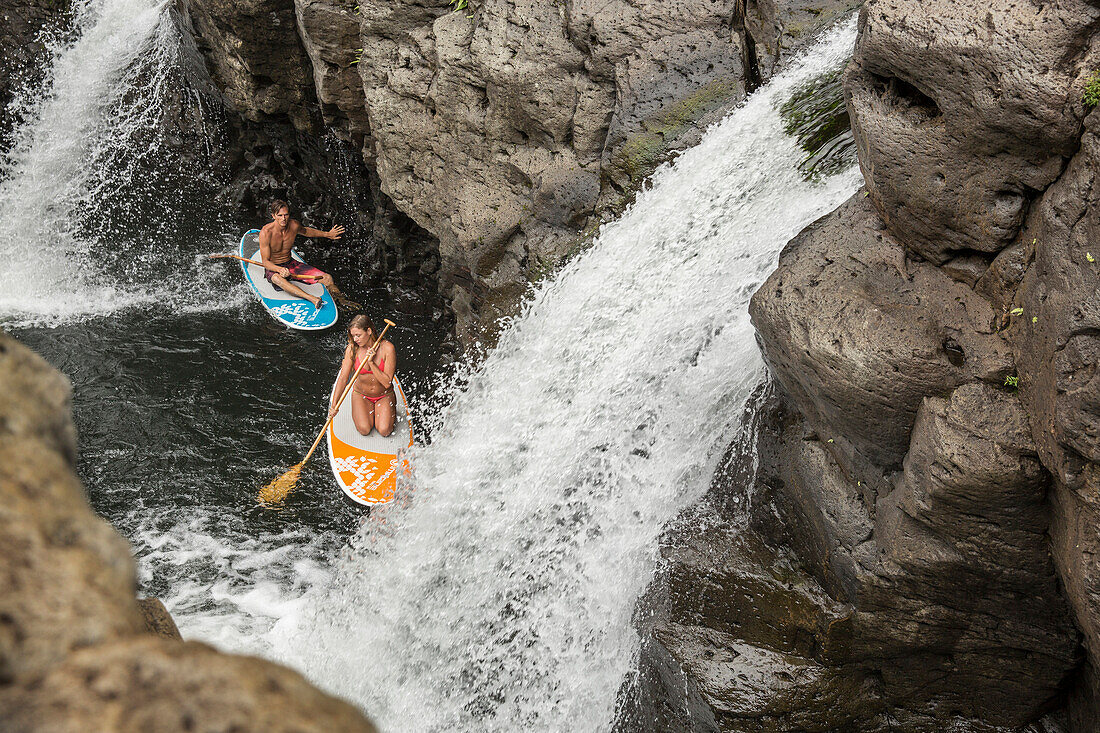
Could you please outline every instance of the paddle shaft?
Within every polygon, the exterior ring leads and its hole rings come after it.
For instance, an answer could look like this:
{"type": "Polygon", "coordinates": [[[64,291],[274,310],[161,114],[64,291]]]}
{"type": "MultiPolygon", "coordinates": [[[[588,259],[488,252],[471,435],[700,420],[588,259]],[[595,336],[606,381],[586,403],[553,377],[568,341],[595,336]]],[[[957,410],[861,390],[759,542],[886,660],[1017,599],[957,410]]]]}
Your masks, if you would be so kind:
{"type": "MultiPolygon", "coordinates": [[[[354,373],[340,398],[336,403],[335,408],[337,412],[348,395],[351,391],[355,381],[359,375],[372,359],[375,352],[382,340],[385,333],[391,325],[394,325],[392,321],[386,320],[386,325],[376,341],[370,350],[371,358],[365,359],[358,369],[354,373]]],[[[308,460],[319,444],[335,417],[335,413],[333,416],[329,417],[320,433],[303,460],[303,464],[308,460]]]]}
{"type": "MultiPolygon", "coordinates": [[[[271,268],[267,268],[262,262],[258,262],[241,256],[230,254],[211,254],[209,258],[230,258],[237,259],[244,262],[255,265],[274,272],[271,268]]],[[[290,278],[313,283],[320,278],[316,276],[302,276],[291,273],[289,276],[290,278]]]]}

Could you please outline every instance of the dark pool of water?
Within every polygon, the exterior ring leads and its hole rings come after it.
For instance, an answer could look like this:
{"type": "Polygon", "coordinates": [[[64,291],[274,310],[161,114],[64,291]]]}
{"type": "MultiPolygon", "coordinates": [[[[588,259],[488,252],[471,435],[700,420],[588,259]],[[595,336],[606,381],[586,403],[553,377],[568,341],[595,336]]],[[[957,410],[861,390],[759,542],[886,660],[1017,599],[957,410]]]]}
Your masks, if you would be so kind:
{"type": "MultiPolygon", "coordinates": [[[[79,438],[78,471],[94,508],[126,534],[137,518],[186,517],[189,508],[229,519],[241,530],[270,535],[294,527],[350,534],[364,512],[347,504],[333,479],[322,444],[305,467],[299,485],[279,512],[257,506],[256,493],[263,484],[301,460],[325,422],[328,396],[342,357],[347,322],[353,313],[343,309],[338,325],[322,333],[289,331],[269,317],[257,301],[249,300],[244,307],[187,314],[141,308],[54,328],[23,328],[12,334],[69,377],[73,385],[73,410],[79,438]]],[[[332,268],[343,289],[377,321],[386,316],[398,324],[387,333],[399,351],[399,374],[415,412],[434,387],[446,350],[447,326],[427,299],[417,292],[362,287],[355,282],[352,263],[345,272],[332,268]]],[[[239,267],[228,266],[209,287],[240,287],[239,267]]]]}

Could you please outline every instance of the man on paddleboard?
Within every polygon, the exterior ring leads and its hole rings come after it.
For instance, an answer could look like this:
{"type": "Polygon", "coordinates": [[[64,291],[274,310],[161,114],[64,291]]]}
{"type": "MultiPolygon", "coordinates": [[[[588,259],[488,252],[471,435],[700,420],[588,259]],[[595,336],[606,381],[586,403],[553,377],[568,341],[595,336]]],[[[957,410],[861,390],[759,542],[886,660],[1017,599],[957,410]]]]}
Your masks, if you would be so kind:
{"type": "Polygon", "coordinates": [[[307,293],[289,279],[292,273],[300,278],[315,278],[335,295],[339,292],[334,285],[333,278],[328,274],[316,268],[293,259],[290,253],[297,236],[339,239],[345,230],[343,226],[337,225],[327,232],[316,230],[305,226],[290,217],[288,203],[277,199],[271,205],[269,210],[273,220],[260,230],[259,243],[262,262],[265,268],[265,278],[278,290],[282,290],[293,296],[308,300],[317,308],[322,308],[322,299],[307,293]]]}

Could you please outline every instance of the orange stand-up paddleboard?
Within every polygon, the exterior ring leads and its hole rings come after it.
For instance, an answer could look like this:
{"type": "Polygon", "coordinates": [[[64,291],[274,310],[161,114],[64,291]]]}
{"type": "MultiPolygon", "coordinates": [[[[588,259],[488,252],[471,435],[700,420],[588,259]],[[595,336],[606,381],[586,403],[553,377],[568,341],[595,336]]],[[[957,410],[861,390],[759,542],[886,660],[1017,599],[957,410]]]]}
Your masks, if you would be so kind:
{"type": "Polygon", "coordinates": [[[396,421],[394,430],[389,437],[383,437],[375,430],[365,437],[356,430],[352,417],[353,400],[363,398],[353,391],[344,401],[327,431],[328,453],[334,476],[347,497],[355,503],[367,506],[389,502],[394,498],[397,476],[407,470],[404,452],[413,445],[412,425],[409,418],[407,400],[398,380],[394,377],[393,384],[396,395],[396,421]]]}

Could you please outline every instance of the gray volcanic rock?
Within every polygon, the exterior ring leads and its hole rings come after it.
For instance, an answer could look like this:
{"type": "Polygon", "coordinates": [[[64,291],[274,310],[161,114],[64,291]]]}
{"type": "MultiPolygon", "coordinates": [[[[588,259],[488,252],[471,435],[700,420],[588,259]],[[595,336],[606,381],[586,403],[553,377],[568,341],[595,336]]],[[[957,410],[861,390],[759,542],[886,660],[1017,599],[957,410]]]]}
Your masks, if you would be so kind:
{"type": "Polygon", "coordinates": [[[1036,730],[1044,713],[1063,706],[1072,731],[1094,731],[1100,723],[1100,575],[1096,571],[1100,445],[1100,320],[1095,175],[1100,166],[1100,115],[1090,114],[1081,133],[1083,82],[1100,61],[1093,45],[1100,9],[1081,1],[1049,5],[879,0],[866,8],[846,88],[867,191],[804,230],[783,252],[778,269],[752,300],[752,315],[779,393],[759,435],[754,491],[722,478],[711,501],[720,506],[718,522],[748,522],[726,548],[708,547],[713,530],[665,551],[674,562],[668,617],[655,631],[726,730],[753,729],[723,715],[790,696],[789,681],[722,686],[747,646],[796,655],[808,665],[790,673],[807,696],[799,710],[783,711],[778,729],[827,730],[839,709],[829,684],[863,700],[844,730],[1036,730]],[[740,554],[733,574],[724,555],[757,540],[788,566],[787,588],[820,588],[793,606],[756,580],[774,563],[764,553],[740,554]],[[846,643],[833,643],[805,618],[827,618],[845,603],[850,610],[831,623],[849,629],[846,643]],[[700,558],[685,571],[674,559],[700,558]]]}
{"type": "MultiPolygon", "coordinates": [[[[761,468],[752,487],[722,478],[710,500],[726,509],[692,509],[682,526],[706,529],[677,534],[664,553],[669,568],[663,582],[668,598],[653,637],[679,664],[684,680],[679,685],[706,701],[721,731],[894,731],[1001,730],[1034,722],[1061,695],[1061,686],[1077,664],[1077,636],[1058,582],[1045,535],[1049,520],[1048,479],[1039,462],[1023,409],[1014,393],[971,382],[944,398],[927,398],[920,406],[904,468],[874,505],[867,505],[866,491],[831,458],[832,445],[818,439],[780,395],[765,403],[756,452],[761,468]]],[[[669,686],[670,698],[683,694],[669,686]]]]}
{"type": "Polygon", "coordinates": [[[357,148],[370,151],[371,147],[363,138],[370,133],[361,78],[356,66],[362,53],[359,40],[359,18],[351,3],[321,0],[299,0],[294,6],[300,37],[312,64],[314,86],[326,124],[336,125],[347,137],[356,137],[357,148]]]}
{"type": "Polygon", "coordinates": [[[874,576],[862,579],[852,653],[868,661],[890,659],[894,663],[881,669],[887,696],[909,702],[931,696],[935,705],[962,710],[995,724],[1019,725],[1036,719],[1059,693],[1062,682],[1076,664],[1077,637],[1065,599],[1061,596],[1048,544],[1047,475],[1039,462],[1024,411],[1015,395],[980,384],[968,384],[956,390],[948,400],[929,396],[920,407],[904,469],[893,492],[879,499],[873,540],[878,552],[874,576]]]}
{"type": "Polygon", "coordinates": [[[175,626],[159,602],[150,605],[157,623],[148,624],[135,597],[136,570],[125,541],[90,509],[73,471],[75,434],[69,409],[70,387],[65,379],[27,349],[0,332],[0,458],[0,656],[0,729],[13,732],[234,730],[239,731],[371,731],[375,729],[352,706],[315,690],[294,672],[263,660],[222,654],[200,644],[179,642],[175,626]]]}
{"type": "Polygon", "coordinates": [[[987,301],[937,268],[907,259],[904,248],[889,235],[866,197],[858,195],[841,208],[807,228],[782,251],[778,270],[753,297],[750,310],[770,368],[823,439],[853,450],[876,467],[895,468],[904,456],[916,411],[925,395],[942,394],[967,381],[984,380],[999,384],[1014,369],[1008,343],[995,332],[996,315],[987,301]]]}
{"type": "Polygon", "coordinates": [[[512,0],[477,0],[465,8],[403,0],[365,0],[358,4],[329,0],[258,0],[224,9],[214,0],[190,0],[194,30],[212,73],[232,108],[251,121],[288,113],[299,130],[310,129],[314,93],[324,122],[358,147],[378,176],[382,197],[438,241],[440,285],[456,316],[463,343],[494,335],[498,318],[513,313],[529,284],[591,241],[603,211],[618,211],[657,165],[690,144],[761,79],[753,48],[768,47],[767,74],[782,51],[853,4],[853,0],[754,5],[749,20],[744,4],[734,1],[679,0],[675,3],[569,0],[550,6],[512,0]],[[287,19],[292,6],[298,33],[292,34],[287,19]]]}
{"type": "Polygon", "coordinates": [[[186,0],[190,19],[212,76],[232,108],[249,120],[256,122],[273,116],[288,115],[298,130],[310,130],[311,125],[306,105],[313,101],[313,93],[309,70],[309,62],[297,33],[294,0],[186,0]]]}
{"type": "MultiPolygon", "coordinates": [[[[1020,391],[1043,462],[1054,476],[1054,521],[1050,530],[1054,554],[1066,592],[1084,635],[1091,667],[1100,665],[1100,570],[1095,562],[1100,549],[1100,381],[1096,368],[1100,360],[1100,257],[1097,234],[1100,229],[1100,196],[1095,185],[1100,156],[1100,115],[1093,111],[1086,120],[1080,149],[1063,175],[1034,206],[1021,238],[1028,266],[1011,303],[1023,310],[1008,330],[1016,350],[1020,391]]],[[[1074,697],[1080,730],[1091,730],[1100,724],[1100,692],[1091,669],[1081,682],[1085,689],[1074,697]]]]}
{"type": "Polygon", "coordinates": [[[999,251],[1016,237],[1032,199],[1054,181],[1077,146],[1082,110],[1080,90],[1091,66],[1082,62],[1097,20],[1097,7],[1084,1],[1049,4],[963,2],[959,0],[878,0],[861,13],[861,33],[845,85],[861,164],[873,202],[890,230],[903,244],[932,262],[941,263],[958,253],[999,251]]]}

